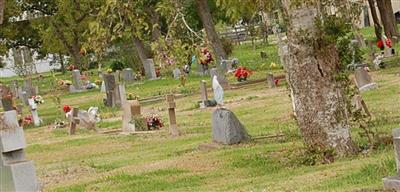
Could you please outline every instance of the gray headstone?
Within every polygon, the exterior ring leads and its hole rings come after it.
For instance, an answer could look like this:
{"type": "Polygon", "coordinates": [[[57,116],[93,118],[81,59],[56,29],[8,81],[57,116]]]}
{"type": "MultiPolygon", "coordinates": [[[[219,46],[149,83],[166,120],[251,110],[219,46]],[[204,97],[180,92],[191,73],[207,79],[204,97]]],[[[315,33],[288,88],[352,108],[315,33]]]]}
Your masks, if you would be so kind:
{"type": "Polygon", "coordinates": [[[206,75],[207,74],[207,70],[205,66],[199,63],[197,63],[197,73],[202,76],[206,75]]]}
{"type": "Polygon", "coordinates": [[[13,96],[18,98],[19,97],[18,90],[18,84],[17,80],[13,80],[11,83],[10,87],[13,94],[13,96]]]}
{"type": "Polygon", "coordinates": [[[132,121],[132,113],[130,104],[127,101],[125,87],[124,85],[119,85],[118,88],[120,93],[121,101],[121,105],[123,110],[122,121],[122,131],[126,133],[133,132],[135,132],[135,124],[130,122],[132,121]]]}
{"type": "Polygon", "coordinates": [[[147,59],[145,65],[144,64],[145,74],[148,79],[155,79],[157,78],[155,70],[154,62],[153,59],[147,59]]]}
{"type": "Polygon", "coordinates": [[[205,80],[201,80],[200,83],[200,89],[201,99],[200,108],[206,108],[206,102],[208,101],[208,97],[207,90],[206,82],[205,80]]]}
{"type": "Polygon", "coordinates": [[[37,95],[34,93],[35,89],[33,88],[32,81],[30,79],[26,79],[25,81],[24,79],[23,90],[24,91],[25,91],[27,95],[28,98],[32,98],[30,97],[37,95]]]}
{"type": "Polygon", "coordinates": [[[133,70],[130,68],[125,68],[123,71],[123,78],[125,82],[132,82],[134,81],[133,70]]]}
{"type": "Polygon", "coordinates": [[[181,73],[180,69],[177,68],[173,70],[173,75],[175,79],[179,79],[181,75],[181,73]]]}
{"type": "Polygon", "coordinates": [[[360,67],[355,70],[355,76],[357,85],[360,91],[366,91],[374,89],[375,89],[379,86],[375,83],[373,83],[371,78],[367,71],[363,68],[360,67]]]}
{"type": "Polygon", "coordinates": [[[114,93],[116,90],[116,85],[115,78],[113,74],[103,74],[103,78],[105,83],[106,97],[106,106],[111,107],[115,107],[115,102],[114,93]]]}
{"type": "Polygon", "coordinates": [[[392,133],[393,137],[393,141],[395,152],[395,157],[397,169],[397,174],[396,176],[386,177],[382,179],[384,185],[384,189],[387,190],[400,191],[400,128],[396,128],[398,129],[393,129],[392,133]]]}
{"type": "Polygon", "coordinates": [[[77,89],[80,89],[82,87],[81,80],[81,75],[79,70],[73,70],[72,73],[72,82],[73,86],[77,89]]]}
{"type": "Polygon", "coordinates": [[[119,84],[121,79],[121,71],[120,70],[116,70],[115,73],[115,79],[117,84],[119,84]]]}
{"type": "Polygon", "coordinates": [[[233,113],[227,109],[222,108],[218,108],[213,112],[212,117],[212,135],[213,141],[224,144],[228,145],[233,144],[237,144],[250,138],[245,128],[233,113]]]}
{"type": "Polygon", "coordinates": [[[26,146],[26,142],[24,137],[23,130],[19,125],[17,119],[17,115],[16,111],[9,111],[4,113],[0,113],[0,184],[0,191],[39,191],[39,186],[36,178],[36,174],[34,166],[32,161],[25,160],[24,150],[23,150],[26,146]]]}

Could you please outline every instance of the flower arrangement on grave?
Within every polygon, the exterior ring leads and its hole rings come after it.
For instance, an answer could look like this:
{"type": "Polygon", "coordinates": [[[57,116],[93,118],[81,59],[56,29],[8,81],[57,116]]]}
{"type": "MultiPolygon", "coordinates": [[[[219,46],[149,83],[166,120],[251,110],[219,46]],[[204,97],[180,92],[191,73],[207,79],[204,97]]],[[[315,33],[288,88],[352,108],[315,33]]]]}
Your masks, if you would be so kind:
{"type": "Polygon", "coordinates": [[[163,124],[160,118],[154,115],[150,117],[148,117],[146,118],[147,126],[148,130],[157,130],[163,127],[163,124]]]}
{"type": "Polygon", "coordinates": [[[161,77],[161,69],[162,68],[158,67],[155,69],[156,75],[156,77],[161,77]]]}
{"type": "Polygon", "coordinates": [[[63,108],[64,113],[67,113],[71,111],[73,109],[68,105],[64,105],[63,108]]]}
{"type": "Polygon", "coordinates": [[[109,68],[105,71],[107,71],[107,73],[111,74],[113,71],[111,68],[109,68]]]}
{"type": "Polygon", "coordinates": [[[202,53],[200,61],[201,64],[207,66],[214,60],[212,55],[211,52],[207,49],[209,48],[205,48],[201,51],[202,53]]]}
{"type": "Polygon", "coordinates": [[[237,79],[237,81],[242,82],[242,81],[246,81],[249,76],[251,75],[251,71],[244,67],[240,67],[238,68],[237,68],[234,74],[234,75],[237,79]]]}
{"type": "Polygon", "coordinates": [[[23,125],[29,125],[33,123],[33,117],[30,115],[23,118],[23,125]]]}
{"type": "Polygon", "coordinates": [[[71,65],[66,68],[70,71],[74,71],[72,70],[78,69],[78,67],[74,65],[71,65]]]}
{"type": "Polygon", "coordinates": [[[102,82],[101,80],[96,80],[95,83],[96,85],[101,86],[102,82]]]}
{"type": "Polygon", "coordinates": [[[65,121],[59,120],[55,120],[54,127],[54,129],[58,129],[66,127],[67,123],[65,121]]]}
{"type": "Polygon", "coordinates": [[[44,100],[42,96],[38,95],[36,96],[32,96],[32,98],[36,104],[43,104],[44,102],[44,100]]]}
{"type": "Polygon", "coordinates": [[[60,87],[63,87],[72,85],[72,82],[69,80],[58,80],[57,82],[60,87]]]}

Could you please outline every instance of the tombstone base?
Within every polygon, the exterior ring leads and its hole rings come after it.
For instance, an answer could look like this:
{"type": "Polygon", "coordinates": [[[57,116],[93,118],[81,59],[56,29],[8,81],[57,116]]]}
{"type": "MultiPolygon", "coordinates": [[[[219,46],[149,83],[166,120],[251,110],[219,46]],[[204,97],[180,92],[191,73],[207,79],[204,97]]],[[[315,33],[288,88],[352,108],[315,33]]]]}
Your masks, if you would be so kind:
{"type": "Polygon", "coordinates": [[[371,90],[378,88],[378,85],[375,83],[371,83],[366,85],[365,85],[359,88],[360,91],[363,92],[371,90]]]}
{"type": "Polygon", "coordinates": [[[70,86],[69,87],[69,92],[72,93],[77,93],[86,92],[87,90],[83,88],[81,89],[77,89],[72,85],[70,86]]]}
{"type": "Polygon", "coordinates": [[[36,174],[34,166],[32,161],[18,161],[20,162],[15,162],[8,165],[2,168],[1,173],[2,177],[0,177],[0,180],[2,184],[0,187],[0,191],[39,191],[39,185],[36,179],[36,174]]]}
{"type": "Polygon", "coordinates": [[[382,179],[383,181],[384,189],[386,190],[390,190],[399,191],[400,189],[400,176],[394,176],[390,177],[386,177],[382,179]]]}

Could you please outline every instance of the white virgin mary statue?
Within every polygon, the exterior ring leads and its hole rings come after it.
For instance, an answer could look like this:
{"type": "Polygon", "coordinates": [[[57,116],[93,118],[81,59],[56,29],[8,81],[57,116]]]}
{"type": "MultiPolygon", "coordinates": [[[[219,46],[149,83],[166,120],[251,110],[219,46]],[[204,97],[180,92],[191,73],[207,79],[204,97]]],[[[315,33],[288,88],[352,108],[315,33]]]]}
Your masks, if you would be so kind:
{"type": "Polygon", "coordinates": [[[222,87],[219,83],[216,75],[214,75],[212,85],[213,90],[214,94],[214,100],[218,103],[216,104],[223,105],[223,99],[224,91],[222,87]]]}

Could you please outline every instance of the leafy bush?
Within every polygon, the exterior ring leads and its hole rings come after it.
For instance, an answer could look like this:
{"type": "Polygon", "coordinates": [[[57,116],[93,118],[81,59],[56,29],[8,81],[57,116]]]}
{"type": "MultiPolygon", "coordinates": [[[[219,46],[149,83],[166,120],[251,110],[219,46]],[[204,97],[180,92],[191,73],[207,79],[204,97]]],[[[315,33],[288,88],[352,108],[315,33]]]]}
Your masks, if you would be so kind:
{"type": "Polygon", "coordinates": [[[123,70],[126,66],[126,64],[118,60],[113,60],[115,61],[112,61],[109,67],[110,68],[114,71],[119,70],[123,70]]]}

